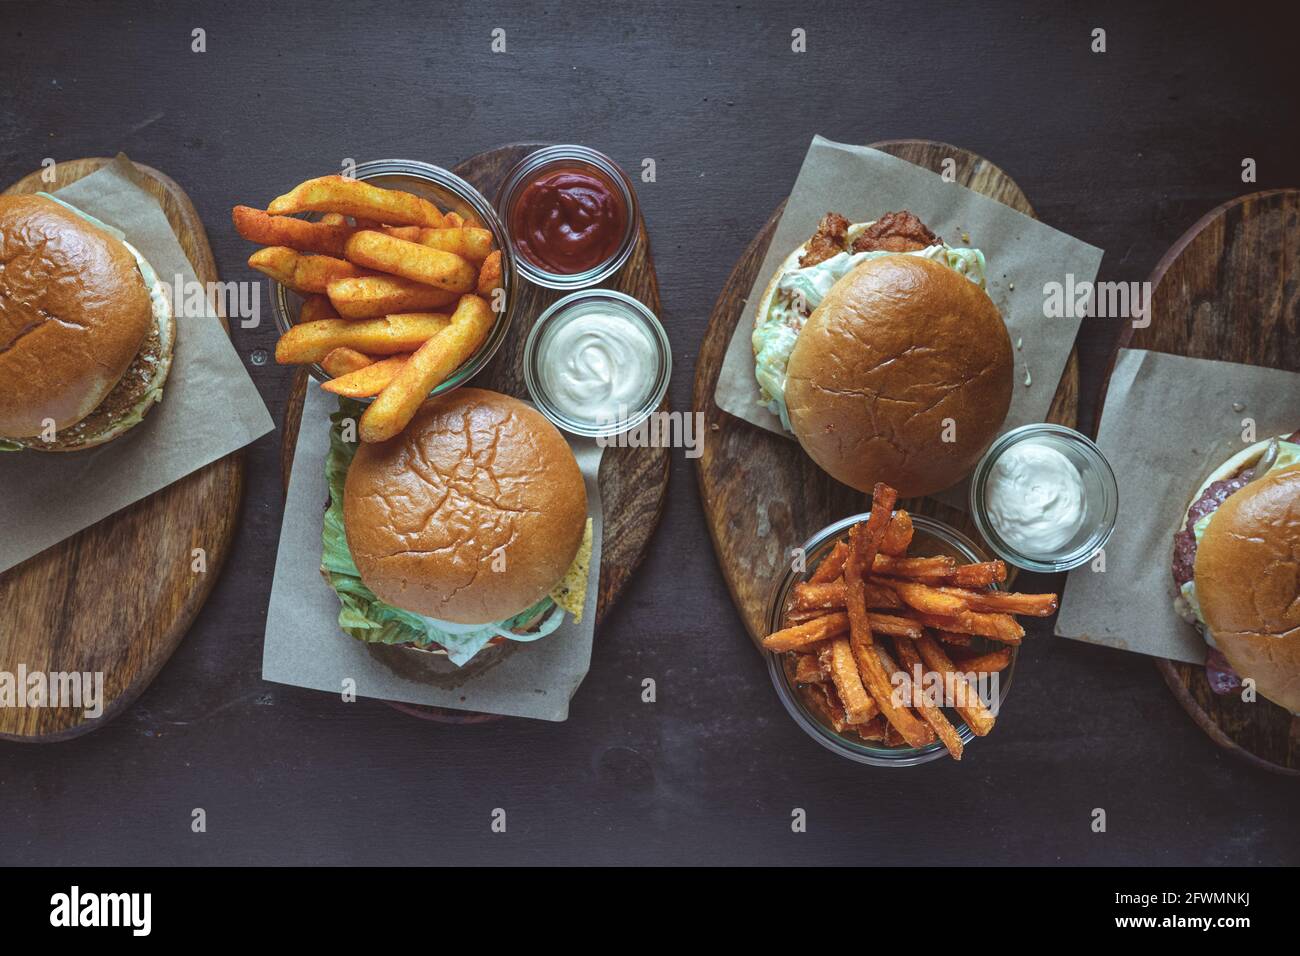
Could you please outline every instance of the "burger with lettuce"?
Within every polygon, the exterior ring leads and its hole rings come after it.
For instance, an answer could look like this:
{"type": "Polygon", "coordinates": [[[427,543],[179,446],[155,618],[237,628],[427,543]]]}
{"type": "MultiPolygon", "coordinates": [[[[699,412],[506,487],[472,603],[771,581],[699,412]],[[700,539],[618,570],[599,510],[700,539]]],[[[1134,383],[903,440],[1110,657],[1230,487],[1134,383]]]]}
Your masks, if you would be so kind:
{"type": "Polygon", "coordinates": [[[586,594],[592,538],[584,481],[570,447],[555,427],[534,408],[509,396],[476,388],[462,388],[426,401],[403,432],[386,442],[369,444],[345,441],[344,426],[358,419],[363,407],[347,401],[334,416],[326,471],[332,499],[324,521],[322,572],[341,602],[339,625],[357,640],[445,654],[460,667],[487,646],[508,641],[533,641],[554,633],[568,613],[581,620],[586,594]]]}
{"type": "Polygon", "coordinates": [[[886,213],[875,221],[854,223],[836,212],[826,213],[814,235],[781,262],[758,303],[752,340],[761,402],[792,432],[812,459],[835,479],[865,492],[883,481],[907,496],[928,494],[954,484],[968,473],[999,431],[1011,403],[1013,361],[1010,338],[1000,313],[985,292],[985,259],[979,249],[950,247],[909,211],[886,213]]]}
{"type": "Polygon", "coordinates": [[[125,434],[160,400],[171,367],[176,326],[167,294],[147,260],[115,229],[49,195],[0,196],[0,450],[78,451],[100,446],[125,434]]]}
{"type": "Polygon", "coordinates": [[[1194,495],[1174,539],[1172,572],[1179,591],[1174,605],[1179,614],[1198,628],[1209,646],[1206,662],[1207,678],[1212,689],[1221,694],[1238,693],[1244,677],[1252,679],[1260,695],[1295,713],[1300,713],[1300,432],[1252,444],[1223,463],[1206,478],[1194,495]]]}

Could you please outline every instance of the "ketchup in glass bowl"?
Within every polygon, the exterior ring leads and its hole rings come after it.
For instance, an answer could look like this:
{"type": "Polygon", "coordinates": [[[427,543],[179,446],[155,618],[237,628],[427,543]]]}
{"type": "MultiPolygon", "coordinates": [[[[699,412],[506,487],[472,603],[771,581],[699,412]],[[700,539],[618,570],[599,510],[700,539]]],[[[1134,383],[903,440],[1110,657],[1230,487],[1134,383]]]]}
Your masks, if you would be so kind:
{"type": "Polygon", "coordinates": [[[595,285],[620,269],[632,252],[637,236],[637,203],[631,183],[621,169],[605,155],[585,147],[564,145],[543,148],[524,158],[507,177],[496,202],[500,215],[507,224],[519,271],[534,284],[557,289],[577,289],[595,285]]]}

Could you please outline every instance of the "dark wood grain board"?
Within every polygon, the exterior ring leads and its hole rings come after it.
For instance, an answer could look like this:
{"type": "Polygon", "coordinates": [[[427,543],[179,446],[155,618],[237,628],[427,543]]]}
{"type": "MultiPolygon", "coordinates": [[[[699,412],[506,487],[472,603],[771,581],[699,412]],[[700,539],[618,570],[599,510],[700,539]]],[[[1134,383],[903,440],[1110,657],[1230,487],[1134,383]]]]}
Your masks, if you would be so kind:
{"type": "MultiPolygon", "coordinates": [[[[668,448],[606,447],[598,476],[602,502],[603,534],[596,623],[598,627],[627,585],[645,555],[661,515],[667,490],[670,458],[668,448]]],[[[510,332],[490,364],[474,379],[472,384],[528,399],[523,374],[523,353],[528,332],[544,310],[567,293],[540,288],[519,278],[510,332]]],[[[481,153],[454,167],[453,171],[476,187],[491,203],[509,171],[520,159],[546,144],[512,144],[481,153]]],[[[658,284],[644,221],[638,221],[638,242],[627,264],[603,286],[634,296],[658,316],[661,306],[658,284]]],[[[287,491],[309,377],[304,370],[295,377],[284,420],[282,459],[283,487],[287,491]]],[[[405,705],[398,709],[426,717],[435,714],[452,722],[471,722],[483,719],[482,715],[405,705]]],[[[670,406],[667,397],[658,410],[666,412],[670,406]]]]}
{"type": "MultiPolygon", "coordinates": [[[[1300,373],[1300,190],[1272,190],[1242,197],[1219,206],[1200,219],[1162,256],[1151,276],[1152,296],[1150,325],[1138,330],[1128,324],[1118,347],[1149,349],[1189,357],[1247,363],[1300,373]]],[[[1235,695],[1218,696],[1211,691],[1202,666],[1160,659],[1156,665],[1181,706],[1215,743],[1254,765],[1285,774],[1300,775],[1300,718],[1262,698],[1248,704],[1235,695]]],[[[1098,405],[1098,424],[1105,401],[1105,383],[1098,405]]]]}
{"type": "MultiPolygon", "coordinates": [[[[714,402],[714,391],[732,333],[744,312],[746,301],[785,207],[778,207],[734,267],[715,304],[698,359],[694,391],[695,407],[705,413],[708,431],[697,473],[708,527],[727,586],[752,638],[756,641],[765,633],[768,601],[788,549],[837,519],[867,509],[870,497],[832,479],[792,442],[727,414],[714,402]]],[[[893,140],[871,145],[936,173],[946,158],[956,160],[956,181],[1036,219],[1033,207],[1015,182],[996,165],[968,151],[947,144],[916,140],[893,140]]],[[[1078,383],[1078,351],[1073,349],[1052,402],[1048,421],[1073,426],[1077,419],[1078,383]]],[[[979,534],[965,512],[927,498],[903,501],[902,506],[917,513],[931,515],[958,528],[978,542],[979,534]]]]}
{"type": "MultiPolygon", "coordinates": [[[[102,671],[104,675],[104,713],[92,720],[75,708],[0,709],[0,739],[34,742],[60,741],[100,728],[122,712],[151,681],[176,648],[213,587],[228,554],[238,519],[243,490],[243,457],[238,453],[223,458],[33,557],[0,576],[0,671],[15,672],[20,662],[30,671],[102,671]],[[191,551],[198,546],[207,550],[207,573],[191,571],[191,551]]],[[[138,181],[159,202],[200,282],[216,282],[218,275],[204,226],[188,196],[174,180],[153,168],[137,163],[138,181]]],[[[58,162],[55,183],[44,182],[36,171],[4,191],[13,194],[55,190],[87,176],[113,160],[105,157],[58,162]]]]}

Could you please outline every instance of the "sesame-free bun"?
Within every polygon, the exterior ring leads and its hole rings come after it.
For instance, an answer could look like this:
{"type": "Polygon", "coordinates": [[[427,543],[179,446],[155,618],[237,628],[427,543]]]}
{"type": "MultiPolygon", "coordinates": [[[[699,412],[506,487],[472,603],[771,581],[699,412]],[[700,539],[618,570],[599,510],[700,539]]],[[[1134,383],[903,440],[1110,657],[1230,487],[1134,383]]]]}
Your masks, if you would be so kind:
{"type": "Polygon", "coordinates": [[[385,603],[428,617],[459,624],[485,624],[513,617],[537,603],[559,583],[577,555],[586,524],[587,502],[583,477],[566,440],[542,414],[515,398],[478,388],[461,388],[425,402],[403,432],[386,442],[360,445],[345,482],[344,521],[348,545],[363,582],[385,603]]]}
{"type": "Polygon", "coordinates": [[[1260,694],[1293,712],[1300,713],[1300,551],[1300,464],[1275,470],[1230,495],[1212,516],[1197,548],[1194,578],[1200,610],[1214,643],[1241,677],[1253,679],[1260,694]]]}
{"type": "Polygon", "coordinates": [[[124,243],[54,201],[38,196],[0,196],[0,365],[0,438],[24,439],[40,435],[48,418],[61,431],[87,418],[112,393],[136,359],[156,323],[150,296],[134,255],[124,243]]]}
{"type": "Polygon", "coordinates": [[[970,472],[1001,427],[1011,400],[1013,361],[1009,334],[995,305],[978,285],[942,264],[918,256],[890,255],[865,261],[839,280],[811,315],[793,347],[788,365],[785,399],[793,431],[808,455],[835,479],[868,493],[877,481],[892,485],[904,497],[928,494],[953,485],[970,472]]]}

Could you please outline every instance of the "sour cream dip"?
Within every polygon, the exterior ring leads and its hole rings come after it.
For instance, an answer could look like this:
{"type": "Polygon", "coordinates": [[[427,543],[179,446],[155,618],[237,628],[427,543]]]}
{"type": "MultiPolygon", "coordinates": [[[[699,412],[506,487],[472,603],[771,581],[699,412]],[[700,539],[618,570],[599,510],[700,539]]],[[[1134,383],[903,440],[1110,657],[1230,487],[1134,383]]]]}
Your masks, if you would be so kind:
{"type": "Polygon", "coordinates": [[[561,428],[583,435],[617,434],[644,420],[663,400],[672,361],[665,333],[655,316],[639,301],[611,290],[596,289],[575,293],[557,302],[541,316],[531,332],[525,349],[525,377],[529,393],[540,409],[561,428]]]}
{"type": "Polygon", "coordinates": [[[1077,468],[1062,452],[1042,442],[1027,440],[1008,447],[994,462],[985,486],[986,516],[1003,540],[1022,553],[1044,555],[1056,553],[1076,536],[1083,525],[1086,511],[1084,482],[1077,468]]]}

